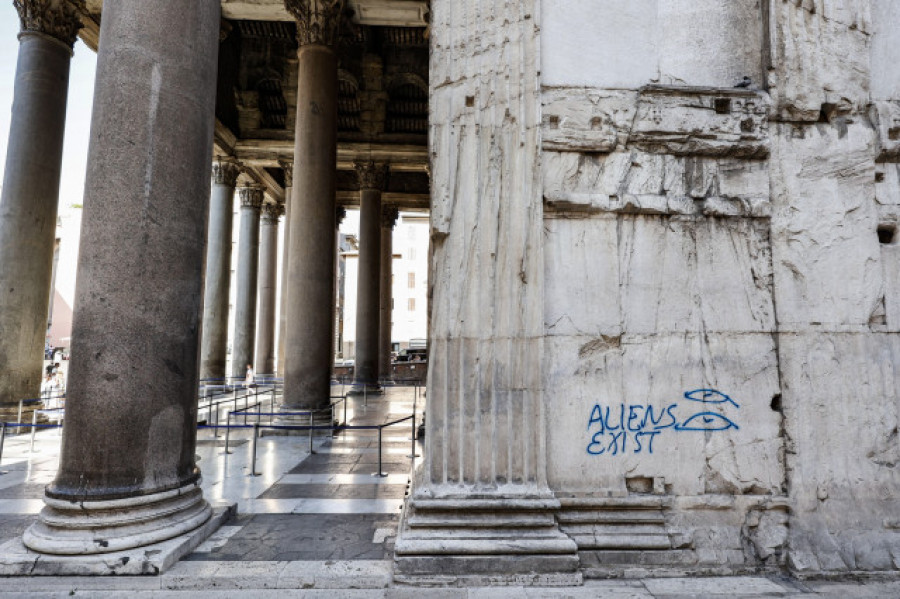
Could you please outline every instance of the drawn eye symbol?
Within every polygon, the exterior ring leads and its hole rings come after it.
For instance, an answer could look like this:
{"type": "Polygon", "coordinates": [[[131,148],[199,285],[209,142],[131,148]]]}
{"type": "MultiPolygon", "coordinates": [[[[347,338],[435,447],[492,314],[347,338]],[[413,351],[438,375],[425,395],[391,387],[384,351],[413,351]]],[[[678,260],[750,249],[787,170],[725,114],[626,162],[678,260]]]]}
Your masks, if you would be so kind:
{"type": "Polygon", "coordinates": [[[713,389],[696,389],[698,390],[689,391],[684,393],[684,397],[689,400],[704,403],[713,404],[730,403],[736,407],[741,407],[731,398],[725,394],[713,389]]]}
{"type": "Polygon", "coordinates": [[[716,413],[708,412],[702,412],[692,416],[682,424],[676,426],[676,430],[683,431],[724,431],[732,428],[739,429],[738,425],[729,419],[716,413]]]}

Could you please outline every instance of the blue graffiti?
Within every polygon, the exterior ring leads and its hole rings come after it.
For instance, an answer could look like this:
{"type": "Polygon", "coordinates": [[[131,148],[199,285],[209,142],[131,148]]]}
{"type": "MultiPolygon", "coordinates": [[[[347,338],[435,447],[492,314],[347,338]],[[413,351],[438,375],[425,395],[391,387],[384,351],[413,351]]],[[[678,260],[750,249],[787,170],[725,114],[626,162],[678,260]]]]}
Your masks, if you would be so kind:
{"type": "MultiPolygon", "coordinates": [[[[689,414],[681,420],[677,412],[681,406],[676,402],[660,409],[648,404],[620,404],[616,407],[596,404],[592,407],[587,426],[590,439],[586,449],[588,454],[617,456],[628,453],[637,454],[645,452],[653,455],[655,438],[665,431],[688,432],[694,431],[717,432],[733,429],[738,430],[739,426],[731,419],[719,413],[708,411],[689,414]]],[[[727,403],[739,409],[739,404],[726,394],[712,389],[700,389],[684,393],[684,399],[705,404],[709,407],[717,405],[725,409],[727,403]]]]}

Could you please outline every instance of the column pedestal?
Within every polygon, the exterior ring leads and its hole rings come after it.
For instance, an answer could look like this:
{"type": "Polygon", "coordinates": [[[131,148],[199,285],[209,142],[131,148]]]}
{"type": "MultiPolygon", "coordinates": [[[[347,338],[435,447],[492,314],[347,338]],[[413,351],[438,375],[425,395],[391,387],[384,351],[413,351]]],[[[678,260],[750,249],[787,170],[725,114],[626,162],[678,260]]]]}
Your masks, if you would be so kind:
{"type": "Polygon", "coordinates": [[[213,513],[199,490],[200,473],[195,464],[199,335],[204,256],[212,148],[220,9],[218,0],[159,0],[121,0],[104,6],[86,187],[64,435],[58,473],[45,492],[45,505],[38,520],[23,536],[24,544],[34,551],[64,555],[104,553],[160,542],[204,525],[213,513]]]}
{"type": "Polygon", "coordinates": [[[49,305],[69,76],[72,47],[81,24],[75,8],[69,5],[58,9],[46,1],[31,0],[17,4],[22,26],[14,87],[14,99],[0,206],[0,356],[0,421],[15,421],[18,401],[39,397],[49,305]]]}

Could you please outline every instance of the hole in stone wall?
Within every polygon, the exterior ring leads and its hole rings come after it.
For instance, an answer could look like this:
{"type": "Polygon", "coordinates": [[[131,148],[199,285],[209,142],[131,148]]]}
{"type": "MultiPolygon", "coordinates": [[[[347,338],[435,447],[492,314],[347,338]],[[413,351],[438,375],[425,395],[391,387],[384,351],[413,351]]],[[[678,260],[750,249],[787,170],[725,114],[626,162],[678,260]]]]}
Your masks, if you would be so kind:
{"type": "Polygon", "coordinates": [[[875,175],[875,182],[878,183],[884,182],[885,178],[885,176],[884,172],[876,172],[875,175]]]}
{"type": "Polygon", "coordinates": [[[889,140],[896,141],[900,140],[900,127],[893,127],[889,129],[888,134],[889,140]]]}
{"type": "Polygon", "coordinates": [[[466,106],[469,107],[474,107],[475,101],[475,100],[474,96],[467,96],[466,99],[466,106]]]}
{"type": "Polygon", "coordinates": [[[884,224],[878,226],[877,231],[879,242],[886,245],[893,244],[896,233],[896,225],[892,224],[884,224]]]}
{"type": "Polygon", "coordinates": [[[770,405],[770,407],[773,411],[781,413],[782,409],[782,398],[781,394],[777,394],[773,396],[770,405]]]}
{"type": "Polygon", "coordinates": [[[829,123],[835,115],[837,110],[837,105],[833,103],[823,103],[820,109],[819,122],[824,123],[829,123]]]}
{"type": "Polygon", "coordinates": [[[597,131],[602,129],[603,123],[603,119],[600,117],[593,117],[590,122],[591,130],[597,131]]]}
{"type": "Polygon", "coordinates": [[[558,116],[554,115],[550,115],[548,120],[550,128],[553,129],[558,129],[560,120],[558,116]]]}
{"type": "Polygon", "coordinates": [[[741,131],[745,133],[749,133],[753,132],[754,128],[754,123],[752,118],[746,118],[741,121],[740,125],[741,131]]]}
{"type": "Polygon", "coordinates": [[[714,109],[717,114],[729,114],[731,110],[731,100],[726,98],[719,98],[714,100],[714,109]]]}
{"type": "Polygon", "coordinates": [[[626,489],[631,493],[649,494],[653,492],[653,479],[649,477],[626,477],[626,489]]]}

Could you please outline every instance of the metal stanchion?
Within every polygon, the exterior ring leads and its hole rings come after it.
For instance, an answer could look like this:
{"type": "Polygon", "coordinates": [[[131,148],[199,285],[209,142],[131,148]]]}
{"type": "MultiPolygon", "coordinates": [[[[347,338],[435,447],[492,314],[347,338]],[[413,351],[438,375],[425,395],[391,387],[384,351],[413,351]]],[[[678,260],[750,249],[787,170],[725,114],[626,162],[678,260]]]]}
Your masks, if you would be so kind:
{"type": "Polygon", "coordinates": [[[24,400],[20,400],[18,403],[18,411],[17,424],[21,424],[22,423],[23,401],[24,400]]]}
{"type": "Polygon", "coordinates": [[[378,427],[378,471],[372,475],[374,476],[383,477],[387,477],[387,474],[383,472],[382,455],[382,439],[383,427],[378,427]]]}
{"type": "Polygon", "coordinates": [[[254,426],[251,448],[251,476],[259,476],[256,472],[257,444],[258,435],[259,431],[259,423],[254,423],[253,428],[254,426]]]}
{"type": "Polygon", "coordinates": [[[34,454],[34,449],[35,437],[37,426],[37,410],[34,410],[33,413],[32,432],[31,437],[31,441],[30,452],[34,454]]]}
{"type": "Polygon", "coordinates": [[[314,453],[313,448],[313,413],[310,409],[309,416],[309,427],[308,431],[309,449],[309,453],[312,454],[314,453]]]}
{"type": "Polygon", "coordinates": [[[408,457],[414,459],[420,456],[416,452],[416,446],[415,448],[416,438],[416,407],[415,402],[413,408],[411,434],[411,453],[408,457]]]}
{"type": "Polygon", "coordinates": [[[330,406],[331,414],[331,421],[330,421],[332,428],[332,437],[337,437],[337,429],[335,426],[335,404],[333,401],[330,406]]]}
{"type": "Polygon", "coordinates": [[[225,445],[225,454],[229,454],[233,452],[229,451],[230,433],[230,424],[231,412],[228,412],[227,415],[226,422],[225,445]]]}
{"type": "Polygon", "coordinates": [[[347,424],[347,398],[348,397],[344,396],[342,402],[343,400],[343,404],[344,416],[343,423],[346,428],[347,424]]]}
{"type": "Polygon", "coordinates": [[[367,391],[368,385],[366,384],[364,384],[364,407],[367,408],[367,391]]]}
{"type": "Polygon", "coordinates": [[[5,439],[6,433],[7,424],[4,422],[0,424],[0,461],[2,461],[2,456],[5,439]]]}

